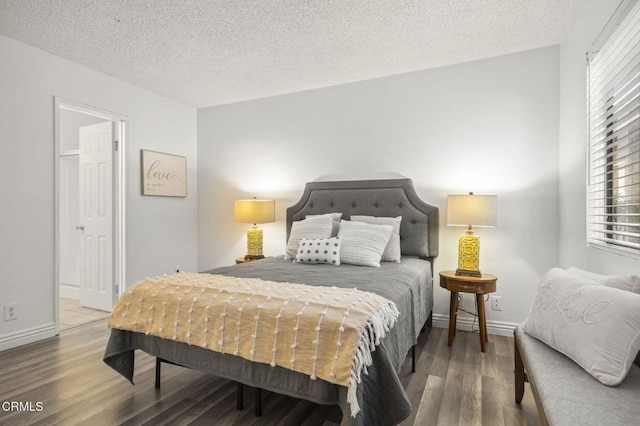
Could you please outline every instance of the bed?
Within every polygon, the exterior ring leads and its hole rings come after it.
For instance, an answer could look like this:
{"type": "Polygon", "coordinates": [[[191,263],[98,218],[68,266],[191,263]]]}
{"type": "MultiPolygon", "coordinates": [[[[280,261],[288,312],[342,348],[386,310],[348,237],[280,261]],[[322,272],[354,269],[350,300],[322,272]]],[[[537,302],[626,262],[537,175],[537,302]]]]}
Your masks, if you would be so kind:
{"type": "Polygon", "coordinates": [[[103,361],[133,383],[134,363],[134,351],[138,349],[169,362],[233,380],[243,384],[323,404],[340,406],[343,413],[342,424],[368,425],[397,423],[410,415],[411,405],[398,377],[398,373],[407,355],[414,346],[423,327],[430,324],[433,301],[433,260],[438,254],[438,209],[420,200],[409,179],[386,179],[384,180],[317,182],[307,183],[301,199],[287,210],[287,241],[290,236],[293,224],[308,216],[339,212],[347,219],[354,215],[366,215],[380,217],[402,217],[399,233],[402,256],[400,263],[382,261],[379,268],[344,264],[336,265],[294,263],[280,256],[212,270],[206,273],[243,279],[253,279],[331,287],[352,287],[379,295],[395,303],[400,314],[394,325],[371,354],[372,364],[355,391],[360,410],[354,417],[347,401],[347,388],[324,380],[312,380],[309,376],[283,367],[249,361],[241,357],[209,350],[202,347],[143,333],[112,328],[103,361]]]}

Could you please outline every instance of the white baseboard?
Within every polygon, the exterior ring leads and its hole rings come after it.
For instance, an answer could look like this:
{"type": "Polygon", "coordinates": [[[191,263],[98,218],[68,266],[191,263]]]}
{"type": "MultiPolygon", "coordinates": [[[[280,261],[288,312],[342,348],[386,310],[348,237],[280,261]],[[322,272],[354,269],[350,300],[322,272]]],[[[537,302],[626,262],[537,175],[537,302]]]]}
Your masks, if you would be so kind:
{"type": "Polygon", "coordinates": [[[16,332],[1,336],[0,337],[0,351],[1,351],[31,343],[48,338],[54,337],[58,334],[54,323],[51,323],[29,329],[16,332]]]}
{"type": "MultiPolygon", "coordinates": [[[[513,336],[513,332],[517,324],[506,322],[487,320],[487,330],[488,334],[498,335],[511,337],[513,336]]],[[[469,316],[461,316],[459,315],[456,322],[457,328],[464,331],[471,331],[473,326],[474,330],[478,330],[478,324],[477,319],[474,325],[473,317],[469,316]]],[[[439,328],[444,328],[448,329],[449,323],[449,316],[441,314],[433,314],[433,326],[439,328]]]]}
{"type": "Polygon", "coordinates": [[[75,285],[72,284],[60,283],[59,290],[59,296],[62,297],[74,299],[79,299],[79,287],[75,285]]]}

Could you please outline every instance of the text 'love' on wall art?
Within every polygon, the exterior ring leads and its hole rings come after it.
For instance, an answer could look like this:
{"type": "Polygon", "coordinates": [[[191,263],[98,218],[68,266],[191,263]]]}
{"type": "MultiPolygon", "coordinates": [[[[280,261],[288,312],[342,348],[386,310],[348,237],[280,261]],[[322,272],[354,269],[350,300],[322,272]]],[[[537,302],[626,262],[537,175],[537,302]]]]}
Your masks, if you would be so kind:
{"type": "Polygon", "coordinates": [[[141,150],[142,191],[142,195],[156,196],[187,197],[187,166],[186,157],[170,154],[147,150],[141,150]]]}

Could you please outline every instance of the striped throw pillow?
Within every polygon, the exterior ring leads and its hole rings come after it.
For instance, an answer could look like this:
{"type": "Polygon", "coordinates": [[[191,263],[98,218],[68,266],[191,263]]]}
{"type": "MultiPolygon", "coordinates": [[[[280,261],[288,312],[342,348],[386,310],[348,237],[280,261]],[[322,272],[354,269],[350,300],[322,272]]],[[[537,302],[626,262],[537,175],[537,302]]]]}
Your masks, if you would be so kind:
{"type": "Polygon", "coordinates": [[[380,262],[384,251],[389,241],[394,228],[389,225],[379,225],[341,220],[338,235],[342,240],[342,244],[340,257],[341,263],[351,264],[365,266],[380,267],[380,262]]]}

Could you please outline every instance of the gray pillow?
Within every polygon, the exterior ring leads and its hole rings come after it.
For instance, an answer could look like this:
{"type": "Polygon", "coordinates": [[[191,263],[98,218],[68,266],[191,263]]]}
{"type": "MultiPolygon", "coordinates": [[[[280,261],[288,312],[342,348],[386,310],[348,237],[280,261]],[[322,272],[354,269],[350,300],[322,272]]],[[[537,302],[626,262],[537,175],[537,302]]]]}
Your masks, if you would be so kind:
{"type": "Polygon", "coordinates": [[[291,260],[295,258],[300,240],[304,238],[311,239],[330,238],[332,230],[332,217],[329,215],[321,215],[319,216],[310,218],[299,221],[293,222],[292,225],[288,242],[287,242],[285,258],[291,260]]]}
{"type": "Polygon", "coordinates": [[[546,273],[540,284],[537,296],[523,325],[525,332],[543,342],[572,359],[591,375],[605,385],[614,386],[620,383],[626,376],[640,348],[640,295],[605,286],[587,278],[569,273],[559,268],[554,268],[546,273]]]}
{"type": "Polygon", "coordinates": [[[341,255],[341,263],[351,264],[365,266],[380,267],[381,257],[393,231],[393,227],[389,225],[378,225],[347,221],[341,220],[338,235],[342,240],[341,255]]]}
{"type": "Polygon", "coordinates": [[[382,256],[382,261],[401,263],[400,230],[400,226],[402,218],[401,216],[395,217],[380,217],[356,215],[351,215],[351,221],[373,224],[381,224],[393,226],[393,230],[391,236],[382,256]]]}

